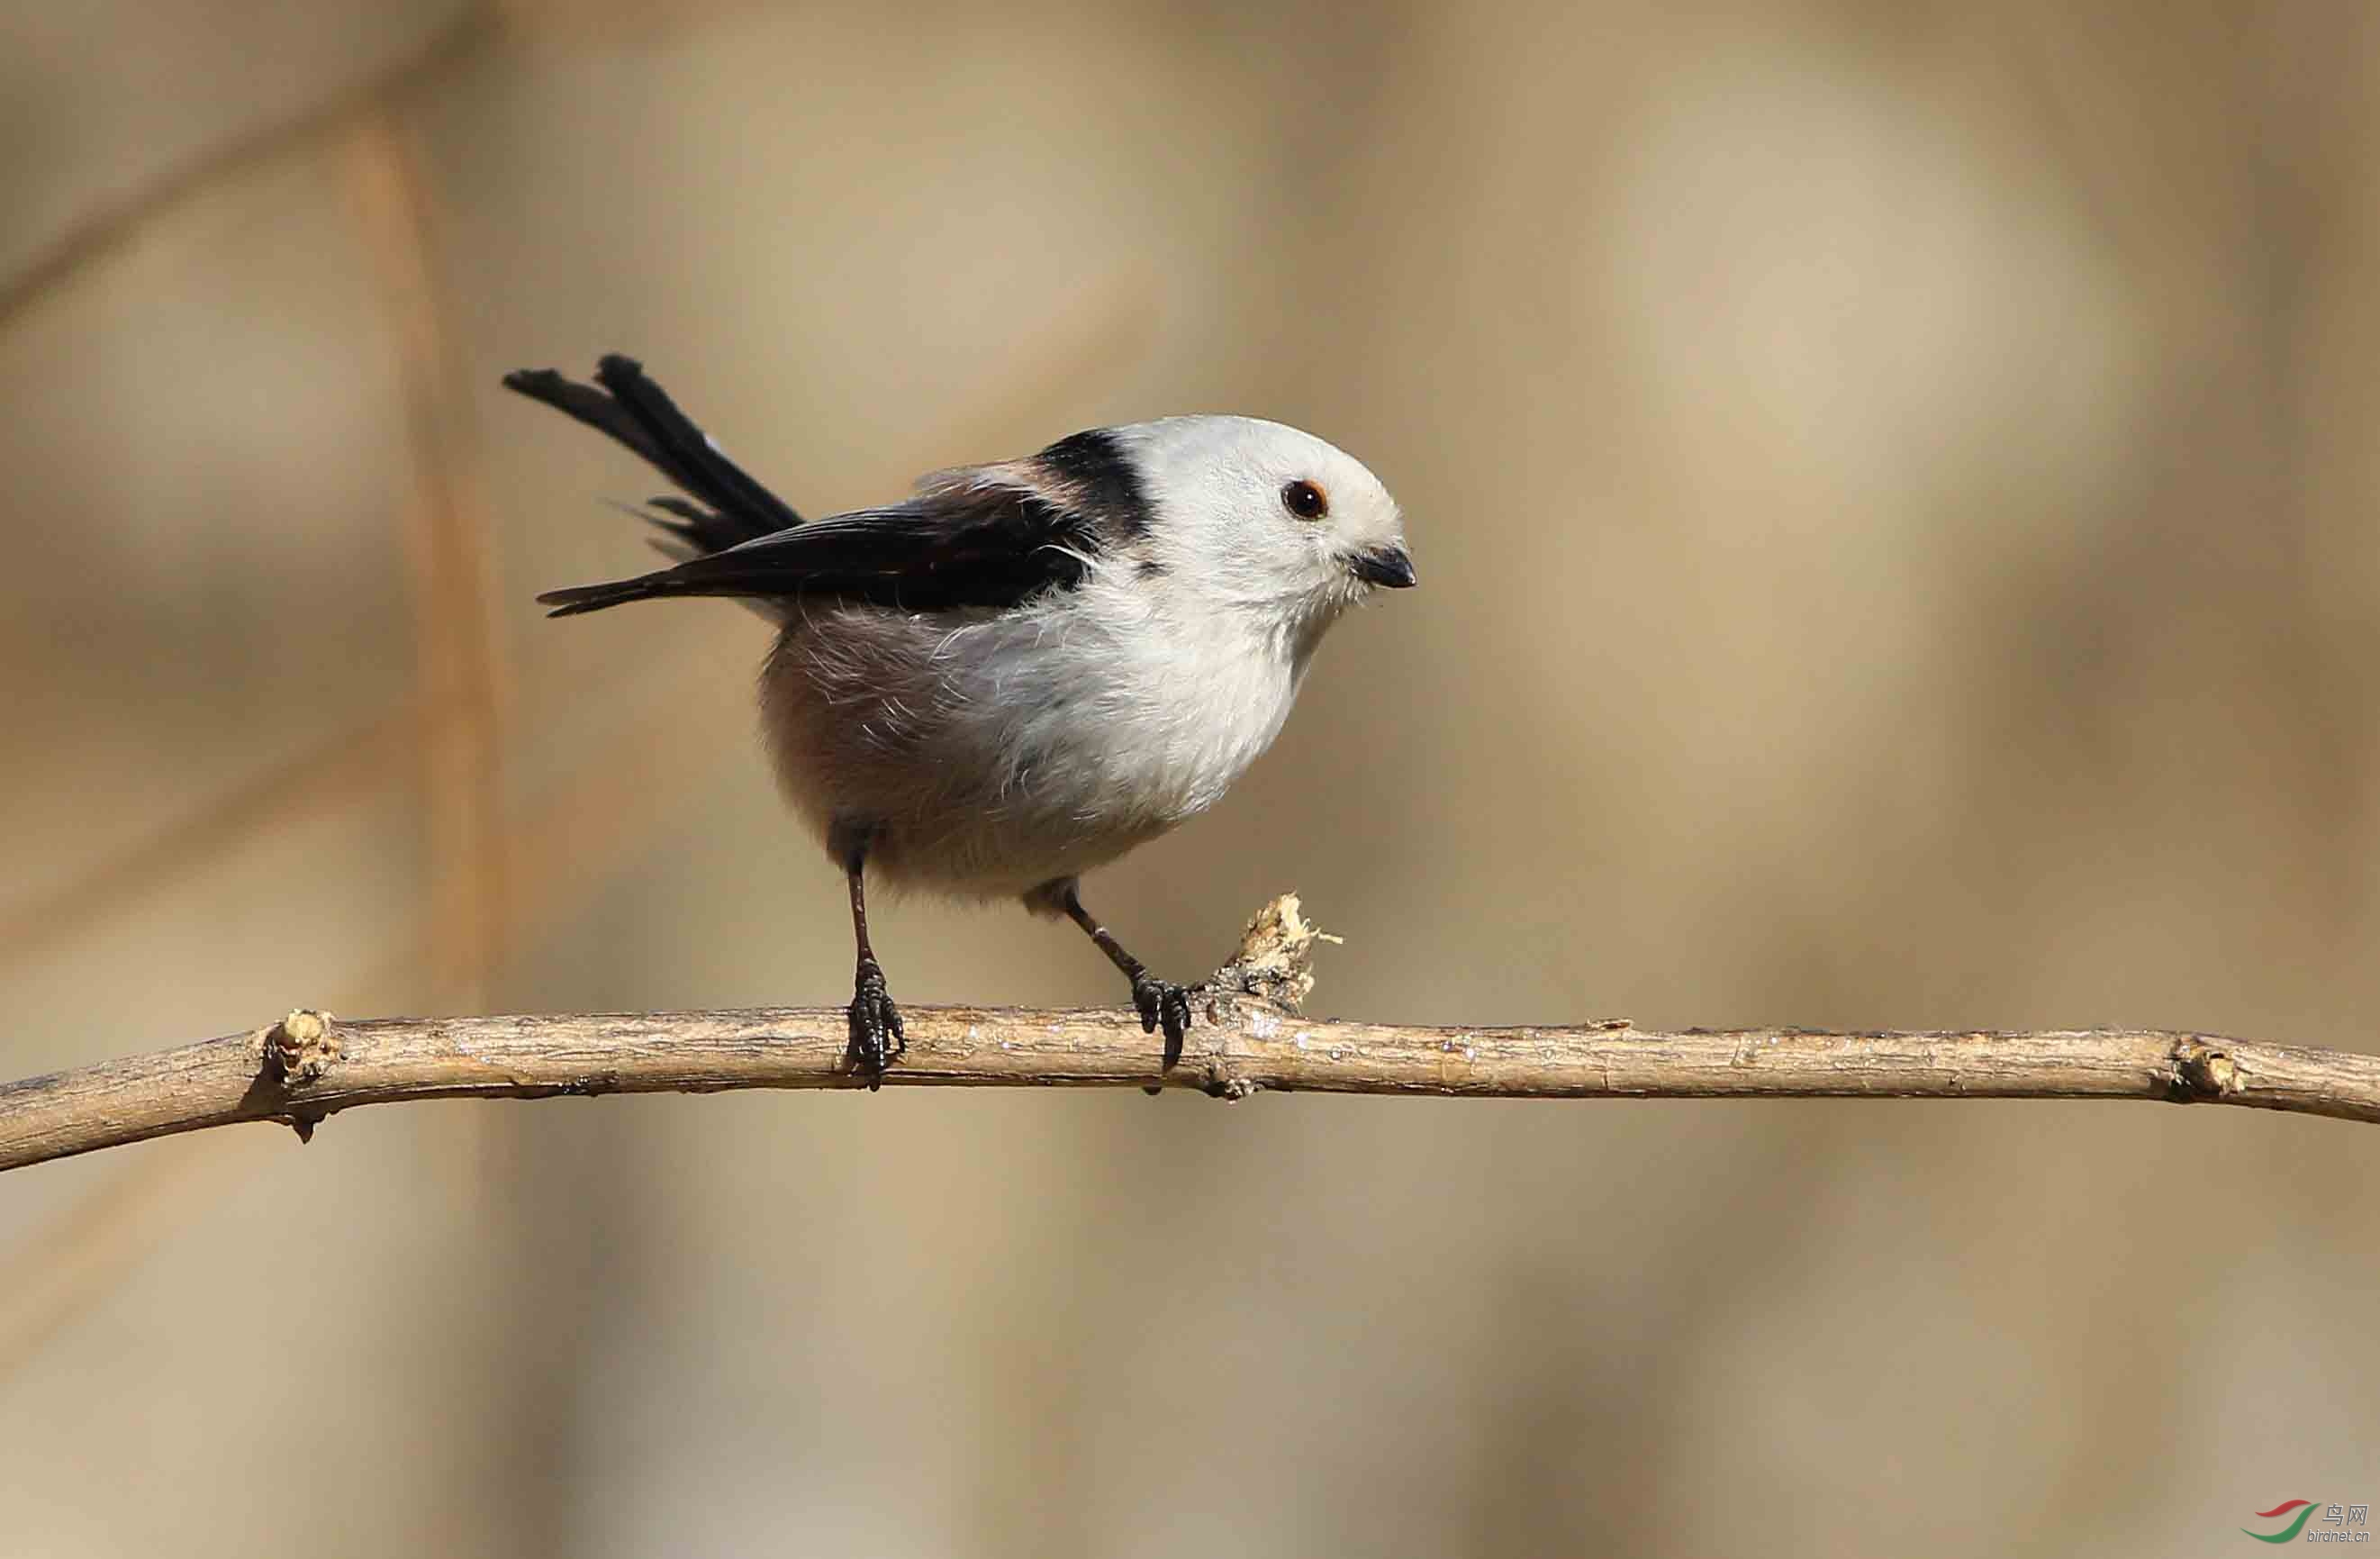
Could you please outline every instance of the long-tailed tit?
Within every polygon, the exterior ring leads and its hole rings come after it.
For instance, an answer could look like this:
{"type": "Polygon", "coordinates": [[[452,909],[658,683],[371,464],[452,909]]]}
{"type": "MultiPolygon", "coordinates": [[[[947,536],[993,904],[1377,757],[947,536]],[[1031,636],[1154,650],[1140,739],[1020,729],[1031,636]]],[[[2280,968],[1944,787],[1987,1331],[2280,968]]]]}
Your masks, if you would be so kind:
{"type": "Polygon", "coordinates": [[[1186,989],[1151,976],[1081,905],[1077,878],[1213,805],[1277,735],[1325,629],[1372,589],[1415,583],[1396,503],[1366,467],[1322,440],[1269,420],[1195,415],[1076,432],[1027,457],[929,474],[907,500],[808,521],[730,460],[628,358],[606,356],[589,385],[548,370],[515,371],[504,383],[608,434],[653,465],[685,494],[650,501],[674,567],[540,596],[560,616],[669,595],[744,597],[781,626],[759,682],[768,743],[785,794],[847,877],[858,961],[848,1022],[853,1063],[873,1085],[904,1047],[903,1025],[868,939],[863,877],[972,898],[1018,897],[1035,913],[1068,916],[1128,978],[1145,1031],[1164,1028],[1163,1065],[1177,1061],[1191,1012],[1186,989]]]}

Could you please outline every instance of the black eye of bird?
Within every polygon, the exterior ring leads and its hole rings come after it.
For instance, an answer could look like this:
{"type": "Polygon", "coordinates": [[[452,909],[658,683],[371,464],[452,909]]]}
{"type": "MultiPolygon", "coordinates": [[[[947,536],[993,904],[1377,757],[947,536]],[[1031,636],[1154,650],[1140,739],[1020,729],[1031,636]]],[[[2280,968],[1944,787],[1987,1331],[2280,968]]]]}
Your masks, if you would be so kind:
{"type": "Polygon", "coordinates": [[[1298,480],[1287,483],[1281,491],[1281,500],[1288,512],[1300,519],[1312,520],[1323,518],[1328,512],[1328,500],[1322,490],[1311,481],[1298,480]]]}

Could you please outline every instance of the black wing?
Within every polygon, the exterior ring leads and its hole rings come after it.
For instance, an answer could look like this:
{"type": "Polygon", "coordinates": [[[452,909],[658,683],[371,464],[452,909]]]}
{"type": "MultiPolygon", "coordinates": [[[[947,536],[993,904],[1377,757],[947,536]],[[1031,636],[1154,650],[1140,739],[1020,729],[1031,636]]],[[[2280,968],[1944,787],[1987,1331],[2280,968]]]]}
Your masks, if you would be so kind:
{"type": "Polygon", "coordinates": [[[1080,584],[1101,545],[1089,520],[1075,508],[1027,487],[990,479],[948,486],[898,505],[854,512],[804,524],[636,579],[547,592],[537,598],[559,617],[638,600],[670,596],[794,597],[824,596],[915,611],[1013,606],[1047,591],[1080,584]]]}
{"type": "Polygon", "coordinates": [[[504,385],[549,405],[613,437],[652,465],[695,500],[656,497],[650,504],[674,519],[647,515],[695,554],[677,566],[629,579],[551,591],[538,598],[559,616],[663,596],[727,596],[779,601],[809,595],[857,600],[905,610],[1014,606],[1043,591],[1079,585],[1097,555],[1148,533],[1148,507],[1126,452],[1111,432],[1099,429],[1063,439],[1028,462],[952,472],[909,502],[808,522],[726,457],[630,359],[614,354],[601,359],[594,385],[574,382],[551,370],[515,371],[504,385]]]}
{"type": "Polygon", "coordinates": [[[717,554],[803,523],[801,516],[729,459],[632,359],[613,353],[600,359],[594,385],[572,381],[552,370],[516,371],[504,377],[504,386],[554,408],[612,437],[652,465],[700,505],[667,496],[650,501],[675,519],[648,518],[699,554],[717,554]]]}

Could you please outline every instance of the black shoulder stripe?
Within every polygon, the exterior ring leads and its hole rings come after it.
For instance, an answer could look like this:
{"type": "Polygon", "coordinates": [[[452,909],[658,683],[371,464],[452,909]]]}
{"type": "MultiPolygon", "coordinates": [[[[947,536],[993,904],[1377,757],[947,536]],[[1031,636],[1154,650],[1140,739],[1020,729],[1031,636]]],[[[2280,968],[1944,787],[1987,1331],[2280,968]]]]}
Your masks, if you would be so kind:
{"type": "Polygon", "coordinates": [[[1094,429],[1075,433],[1045,448],[1035,459],[1056,483],[1065,487],[1084,518],[1115,541],[1130,541],[1148,533],[1154,515],[1137,471],[1123,444],[1110,429],[1094,429]]]}

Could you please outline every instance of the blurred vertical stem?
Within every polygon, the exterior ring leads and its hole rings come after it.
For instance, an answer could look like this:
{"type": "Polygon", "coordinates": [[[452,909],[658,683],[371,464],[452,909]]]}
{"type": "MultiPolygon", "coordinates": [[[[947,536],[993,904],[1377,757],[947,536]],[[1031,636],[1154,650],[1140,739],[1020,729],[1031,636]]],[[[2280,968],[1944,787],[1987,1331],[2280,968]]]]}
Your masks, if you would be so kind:
{"type": "Polygon", "coordinates": [[[431,896],[430,966],[440,1002],[469,1007],[484,1005],[500,958],[506,878],[500,783],[505,682],[493,631],[495,589],[484,478],[448,299],[439,282],[430,235],[434,197],[421,172],[418,152],[394,108],[383,99],[354,118],[342,146],[352,208],[377,273],[394,340],[414,474],[404,534],[410,570],[419,681],[424,703],[451,713],[429,731],[422,753],[431,896]]]}

